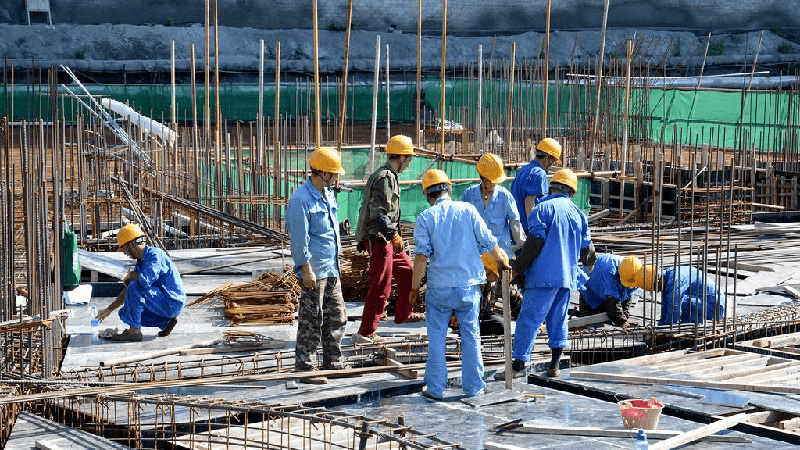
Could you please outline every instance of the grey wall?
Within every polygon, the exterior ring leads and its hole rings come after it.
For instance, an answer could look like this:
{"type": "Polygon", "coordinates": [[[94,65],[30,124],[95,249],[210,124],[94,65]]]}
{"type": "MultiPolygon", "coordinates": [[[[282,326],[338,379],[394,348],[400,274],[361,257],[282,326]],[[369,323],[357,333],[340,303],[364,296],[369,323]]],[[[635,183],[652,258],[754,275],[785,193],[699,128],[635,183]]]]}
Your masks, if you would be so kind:
{"type": "MultiPolygon", "coordinates": [[[[660,28],[706,31],[727,31],[800,27],[800,8],[797,0],[611,0],[608,26],[645,29],[660,28]]],[[[50,0],[54,24],[64,23],[83,24],[117,23],[136,24],[162,24],[170,17],[178,26],[204,22],[204,0],[50,0]]],[[[453,34],[518,32],[543,29],[546,0],[450,0],[448,10],[448,30],[453,34]]],[[[220,25],[269,29],[311,28],[311,0],[218,0],[220,25]]],[[[417,0],[354,0],[354,22],[358,29],[382,30],[393,24],[402,30],[416,31],[417,0]]],[[[551,21],[553,29],[575,29],[600,28],[604,0],[557,0],[552,3],[551,21]]],[[[329,24],[344,25],[347,0],[320,0],[319,23],[322,28],[329,24]]],[[[423,0],[423,28],[430,33],[441,29],[442,1],[423,0]]],[[[0,23],[25,23],[24,0],[4,0],[0,6],[0,23]]]]}

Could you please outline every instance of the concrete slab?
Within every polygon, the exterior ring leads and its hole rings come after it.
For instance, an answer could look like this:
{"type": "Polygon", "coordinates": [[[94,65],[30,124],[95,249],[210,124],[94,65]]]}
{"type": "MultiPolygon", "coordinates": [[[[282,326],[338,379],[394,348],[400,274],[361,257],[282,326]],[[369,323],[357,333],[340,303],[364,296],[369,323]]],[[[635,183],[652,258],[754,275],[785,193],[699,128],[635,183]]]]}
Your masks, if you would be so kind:
{"type": "Polygon", "coordinates": [[[23,411],[18,417],[5,448],[7,450],[35,450],[43,448],[54,449],[96,450],[117,449],[129,449],[126,445],[121,445],[106,439],[78,429],[59,424],[38,416],[23,411]]]}

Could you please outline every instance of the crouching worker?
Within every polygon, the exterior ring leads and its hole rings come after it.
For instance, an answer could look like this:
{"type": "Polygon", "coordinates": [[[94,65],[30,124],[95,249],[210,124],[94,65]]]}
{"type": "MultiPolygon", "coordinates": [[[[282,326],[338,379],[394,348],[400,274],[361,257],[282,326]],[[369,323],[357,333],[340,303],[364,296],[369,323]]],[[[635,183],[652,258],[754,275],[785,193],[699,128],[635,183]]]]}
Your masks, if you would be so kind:
{"type": "MultiPolygon", "coordinates": [[[[337,183],[340,175],[344,174],[339,153],[334,148],[320,147],[314,151],[309,162],[311,175],[292,195],[285,215],[287,228],[290,235],[290,248],[296,274],[301,281],[302,291],[298,308],[298,325],[295,354],[295,370],[299,372],[316,370],[312,357],[322,342],[323,370],[338,370],[344,367],[341,349],[341,342],[346,329],[347,317],[341,287],[338,256],[341,249],[337,212],[338,206],[332,189],[337,183]]],[[[328,381],[323,377],[302,380],[306,382],[322,384],[328,381]]]]}
{"type": "Polygon", "coordinates": [[[636,257],[625,257],[608,254],[599,254],[597,258],[594,268],[589,275],[589,279],[580,291],[580,315],[585,316],[607,312],[610,324],[623,328],[628,326],[633,293],[637,290],[635,284],[637,274],[641,268],[641,264],[636,257]]]}
{"type": "Polygon", "coordinates": [[[653,265],[642,266],[639,262],[640,268],[637,272],[635,283],[637,287],[647,290],[661,291],[661,314],[659,325],[683,323],[701,323],[705,320],[722,319],[725,310],[726,300],[724,293],[718,292],[714,282],[701,271],[691,266],[680,266],[667,268],[658,273],[653,265]]]}
{"type": "Polygon", "coordinates": [[[146,235],[137,224],[128,224],[121,229],[117,237],[120,250],[137,261],[134,270],[128,272],[123,281],[127,286],[118,299],[97,316],[101,320],[106,317],[123,302],[118,317],[130,327],[121,333],[108,337],[114,341],[142,341],[141,326],[161,328],[157,335],[164,338],[171,333],[177,322],[177,317],[184,307],[186,296],[180,275],[176,267],[163,250],[146,245],[146,235]]]}
{"type": "MultiPolygon", "coordinates": [[[[571,290],[577,290],[585,283],[587,276],[578,265],[579,259],[589,271],[595,260],[594,248],[590,236],[587,218],[570,199],[577,191],[577,178],[571,170],[563,169],[554,174],[549,186],[549,195],[539,201],[528,218],[529,232],[521,253],[512,264],[515,273],[525,273],[525,279],[522,307],[517,322],[513,343],[512,377],[518,377],[524,375],[526,363],[530,361],[534,343],[542,322],[546,320],[548,339],[552,357],[547,373],[549,377],[560,377],[559,362],[564,348],[568,347],[568,324],[567,319],[571,290]]],[[[495,374],[495,379],[505,379],[505,372],[495,374]]]]}
{"type": "Polygon", "coordinates": [[[442,399],[447,382],[447,368],[445,350],[445,339],[451,315],[455,312],[460,327],[462,362],[462,389],[467,396],[473,396],[482,392],[485,386],[483,364],[481,357],[478,321],[481,294],[480,285],[486,282],[485,273],[480,255],[489,250],[502,269],[508,269],[507,257],[473,205],[451,200],[451,182],[443,171],[434,169],[425,173],[422,180],[423,190],[431,207],[421,212],[417,218],[414,234],[416,246],[413,267],[411,302],[415,304],[423,276],[427,269],[426,321],[429,344],[425,375],[426,388],[422,390],[425,396],[437,400],[442,399]]]}

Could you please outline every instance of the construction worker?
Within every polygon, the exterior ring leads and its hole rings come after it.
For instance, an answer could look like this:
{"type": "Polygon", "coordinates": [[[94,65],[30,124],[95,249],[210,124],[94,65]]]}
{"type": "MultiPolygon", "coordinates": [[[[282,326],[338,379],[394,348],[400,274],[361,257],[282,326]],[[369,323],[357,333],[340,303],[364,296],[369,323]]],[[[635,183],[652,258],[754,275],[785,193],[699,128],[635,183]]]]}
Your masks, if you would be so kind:
{"type": "MultiPolygon", "coordinates": [[[[296,273],[301,282],[302,290],[298,308],[298,327],[295,354],[295,371],[312,371],[316,368],[311,360],[322,340],[323,370],[334,370],[344,368],[341,350],[341,341],[346,330],[347,317],[341,289],[338,255],[341,249],[337,212],[338,207],[333,190],[338,181],[340,175],[344,174],[339,153],[334,148],[320,147],[314,151],[309,162],[311,173],[309,177],[292,195],[285,214],[285,219],[291,240],[290,247],[296,273]]],[[[320,377],[303,380],[311,382],[326,383],[326,379],[320,377]]]]}
{"type": "Polygon", "coordinates": [[[375,334],[391,292],[392,278],[396,279],[398,290],[398,299],[395,308],[395,323],[424,320],[424,313],[412,313],[412,307],[408,300],[411,286],[412,266],[399,231],[400,211],[400,189],[398,176],[409,166],[414,155],[414,148],[411,138],[403,135],[394,135],[386,146],[387,162],[371,175],[366,183],[365,192],[362,202],[355,236],[358,243],[370,252],[369,280],[370,284],[364,303],[361,322],[358,332],[352,336],[355,343],[372,343],[378,338],[375,334]]]}
{"type": "Polygon", "coordinates": [[[625,257],[608,254],[599,254],[593,269],[589,275],[589,279],[580,291],[580,315],[585,316],[607,312],[611,324],[621,327],[627,327],[633,294],[636,290],[635,282],[637,274],[641,268],[641,264],[637,258],[629,256],[625,257]]]}
{"type": "Polygon", "coordinates": [[[450,318],[454,311],[460,327],[462,362],[462,387],[465,394],[471,396],[481,393],[485,387],[478,326],[478,317],[480,304],[480,287],[486,280],[480,254],[490,251],[502,269],[507,267],[507,255],[497,244],[497,240],[488,229],[475,208],[470,203],[451,201],[452,184],[444,171],[434,169],[425,173],[422,180],[423,191],[431,207],[421,212],[417,218],[414,235],[416,242],[410,302],[414,303],[418,295],[421,282],[427,268],[426,321],[429,344],[425,375],[426,388],[422,391],[425,396],[437,400],[442,398],[447,382],[447,369],[445,353],[445,339],[450,318]]]}
{"type": "Polygon", "coordinates": [[[128,224],[121,229],[117,236],[119,249],[136,261],[135,269],[127,273],[123,280],[127,287],[118,299],[98,314],[98,318],[102,320],[121,304],[119,318],[130,327],[121,333],[107,337],[111,340],[136,342],[142,341],[141,326],[161,328],[157,335],[164,338],[171,333],[177,322],[177,317],[184,307],[186,296],[179,272],[165,252],[159,248],[146,245],[146,235],[137,224],[128,224]]]}
{"type": "MultiPolygon", "coordinates": [[[[579,259],[590,271],[595,258],[593,245],[591,241],[587,217],[569,199],[576,193],[578,182],[574,173],[568,169],[562,169],[555,173],[549,185],[549,195],[540,199],[528,219],[528,237],[519,255],[512,265],[516,273],[524,273],[525,277],[522,307],[517,321],[513,344],[513,359],[512,368],[514,377],[523,375],[541,324],[546,318],[548,341],[552,354],[551,361],[547,372],[550,377],[560,376],[559,363],[564,348],[568,347],[568,328],[567,317],[570,300],[570,291],[579,289],[588,277],[578,265],[579,259]]],[[[498,373],[495,378],[503,380],[505,373],[498,373]]]]}
{"type": "Polygon", "coordinates": [[[521,247],[525,239],[524,232],[520,220],[520,216],[515,205],[514,198],[508,190],[499,184],[504,182],[506,178],[502,159],[498,156],[491,153],[483,153],[477,164],[477,171],[480,177],[480,183],[466,189],[462,195],[461,200],[470,203],[476,208],[489,229],[498,240],[498,244],[508,255],[513,255],[512,246],[512,236],[514,243],[514,249],[521,247]]]}
{"type": "Polygon", "coordinates": [[[511,185],[511,191],[515,199],[523,230],[528,230],[528,217],[540,198],[548,194],[547,170],[555,163],[560,163],[562,148],[559,142],[552,138],[543,138],[536,147],[534,159],[520,169],[511,185]]]}
{"type": "Polygon", "coordinates": [[[659,321],[659,325],[683,323],[701,323],[705,320],[721,319],[724,315],[726,303],[726,298],[723,292],[718,292],[712,279],[696,268],[689,266],[675,266],[669,267],[658,273],[653,265],[643,266],[638,262],[639,271],[636,271],[635,286],[647,290],[661,291],[661,315],[659,321]]]}

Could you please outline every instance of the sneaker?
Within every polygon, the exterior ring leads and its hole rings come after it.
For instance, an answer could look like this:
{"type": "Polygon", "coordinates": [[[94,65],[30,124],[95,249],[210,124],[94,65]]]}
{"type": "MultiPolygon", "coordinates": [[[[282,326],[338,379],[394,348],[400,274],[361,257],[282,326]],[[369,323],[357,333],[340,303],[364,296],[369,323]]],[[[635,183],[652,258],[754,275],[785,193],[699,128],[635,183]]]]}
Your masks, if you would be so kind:
{"type": "MultiPolygon", "coordinates": [[[[515,359],[512,364],[512,379],[517,378],[523,377],[526,373],[526,367],[524,362],[515,359]]],[[[494,378],[496,380],[505,380],[505,371],[502,371],[495,373],[494,378]]]]}
{"type": "Polygon", "coordinates": [[[548,378],[556,378],[560,377],[561,373],[560,369],[556,368],[548,368],[547,371],[548,378]]]}
{"type": "Polygon", "coordinates": [[[142,334],[140,329],[129,328],[120,333],[109,337],[109,339],[113,341],[124,342],[141,342],[143,338],[142,334]]]}
{"type": "Polygon", "coordinates": [[[435,401],[441,401],[444,400],[440,397],[436,397],[429,393],[428,390],[427,386],[422,387],[422,395],[425,397],[435,401]]]}
{"type": "Polygon", "coordinates": [[[173,330],[175,326],[177,323],[177,318],[172,318],[164,329],[158,332],[158,336],[161,337],[165,337],[169,335],[173,330]]]}
{"type": "Polygon", "coordinates": [[[425,313],[423,312],[412,312],[408,319],[404,321],[395,323],[399,323],[397,324],[425,321],[425,313]]]}
{"type": "Polygon", "coordinates": [[[368,336],[364,336],[359,333],[352,334],[352,342],[355,344],[369,345],[381,342],[383,339],[374,333],[368,336]]]}
{"type": "Polygon", "coordinates": [[[352,367],[349,363],[338,361],[339,362],[334,362],[327,364],[323,364],[322,370],[344,370],[351,369],[352,367]]]}

